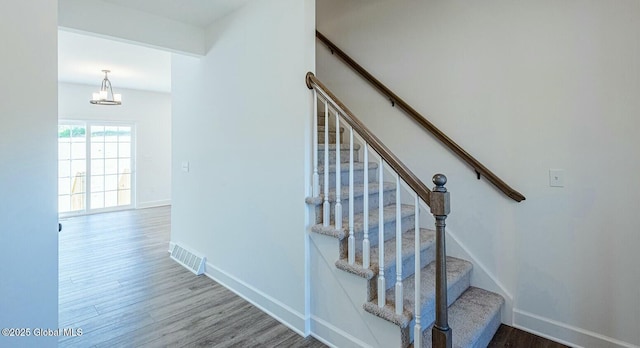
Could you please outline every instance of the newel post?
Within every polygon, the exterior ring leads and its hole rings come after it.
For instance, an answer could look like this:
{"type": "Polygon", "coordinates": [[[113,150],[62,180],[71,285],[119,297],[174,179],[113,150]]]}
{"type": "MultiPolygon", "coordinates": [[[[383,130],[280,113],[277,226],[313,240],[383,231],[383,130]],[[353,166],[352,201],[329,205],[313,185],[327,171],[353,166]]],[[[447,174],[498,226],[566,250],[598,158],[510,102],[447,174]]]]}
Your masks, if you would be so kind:
{"type": "Polygon", "coordinates": [[[435,348],[452,348],[452,331],[448,324],[447,294],[445,234],[445,221],[450,211],[450,204],[449,193],[444,186],[448,180],[444,174],[435,174],[432,180],[435,185],[430,196],[430,209],[435,218],[436,236],[436,313],[434,326],[432,330],[432,346],[435,348]]]}

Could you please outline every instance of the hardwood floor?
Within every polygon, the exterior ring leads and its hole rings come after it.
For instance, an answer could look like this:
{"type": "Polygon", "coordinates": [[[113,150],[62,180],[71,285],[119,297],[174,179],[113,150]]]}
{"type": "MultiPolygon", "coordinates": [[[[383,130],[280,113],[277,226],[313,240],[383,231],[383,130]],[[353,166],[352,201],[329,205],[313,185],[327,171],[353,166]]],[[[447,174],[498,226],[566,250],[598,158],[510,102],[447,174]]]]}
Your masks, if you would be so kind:
{"type": "Polygon", "coordinates": [[[258,347],[326,347],[314,338],[305,339],[220,285],[205,276],[196,276],[169,258],[170,207],[156,208],[76,217],[62,220],[63,229],[60,234],[59,267],[59,321],[62,328],[82,328],[82,336],[59,338],[59,347],[258,347]]]}
{"type": "MultiPolygon", "coordinates": [[[[59,246],[59,322],[61,328],[82,329],[82,336],[59,338],[59,347],[326,347],[312,337],[305,339],[225,288],[204,276],[197,277],[169,258],[168,249],[170,234],[170,207],[156,208],[100,214],[64,219],[59,246]]],[[[558,348],[563,346],[502,324],[489,347],[537,347],[558,348]]]]}
{"type": "Polygon", "coordinates": [[[565,348],[566,346],[555,342],[529,333],[506,325],[501,325],[489,345],[489,348],[515,347],[522,348],[565,348]]]}

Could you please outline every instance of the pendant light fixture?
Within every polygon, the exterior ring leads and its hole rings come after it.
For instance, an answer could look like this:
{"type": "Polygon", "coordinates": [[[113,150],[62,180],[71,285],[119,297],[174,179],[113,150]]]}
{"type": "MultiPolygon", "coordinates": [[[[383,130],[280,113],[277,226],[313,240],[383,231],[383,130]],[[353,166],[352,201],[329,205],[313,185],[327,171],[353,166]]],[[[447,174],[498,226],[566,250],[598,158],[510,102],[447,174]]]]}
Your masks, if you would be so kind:
{"type": "Polygon", "coordinates": [[[96,93],[93,93],[92,98],[90,101],[91,104],[102,105],[122,105],[122,98],[121,94],[114,94],[113,92],[111,83],[108,78],[108,73],[110,73],[110,70],[101,70],[104,72],[105,76],[101,84],[100,92],[96,93]]]}

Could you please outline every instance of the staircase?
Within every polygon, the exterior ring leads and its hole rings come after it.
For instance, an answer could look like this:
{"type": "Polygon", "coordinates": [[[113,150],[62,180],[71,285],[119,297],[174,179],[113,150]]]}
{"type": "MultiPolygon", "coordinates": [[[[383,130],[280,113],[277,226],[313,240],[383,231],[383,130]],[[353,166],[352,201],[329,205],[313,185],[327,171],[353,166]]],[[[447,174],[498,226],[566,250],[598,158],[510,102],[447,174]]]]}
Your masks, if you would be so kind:
{"type": "MultiPolygon", "coordinates": [[[[325,243],[335,250],[321,251],[324,257],[334,257],[335,272],[344,272],[346,277],[340,276],[339,287],[351,290],[351,282],[356,281],[364,295],[364,301],[353,305],[364,310],[364,314],[383,322],[365,325],[382,326],[395,333],[390,341],[396,347],[410,347],[417,341],[421,347],[432,347],[432,331],[436,314],[436,232],[433,228],[433,218],[427,214],[429,207],[422,207],[418,199],[407,185],[400,184],[400,177],[360,138],[351,139],[352,127],[342,127],[336,117],[340,113],[322,100],[317,110],[317,186],[317,194],[306,199],[316,216],[310,227],[312,235],[334,239],[337,243],[325,243]],[[402,292],[401,307],[396,306],[398,288],[402,292]],[[367,243],[369,247],[368,265],[364,265],[367,243]],[[336,204],[340,206],[337,210],[343,216],[336,218],[336,204]],[[384,291],[380,291],[379,285],[384,285],[384,291]],[[420,216],[416,224],[416,211],[420,216]],[[419,288],[414,285],[419,278],[419,288]],[[415,242],[419,234],[418,248],[415,242]],[[324,107],[328,107],[329,112],[325,113],[324,107]],[[378,260],[384,260],[381,267],[378,260]]],[[[452,333],[452,347],[486,347],[501,323],[501,310],[505,300],[499,295],[470,285],[472,265],[469,261],[446,256],[446,277],[448,320],[452,333]]],[[[349,332],[361,342],[367,342],[366,338],[357,338],[369,332],[349,332]]],[[[387,347],[388,341],[375,340],[376,345],[387,347]]],[[[344,108],[338,100],[336,108],[344,108]]]]}

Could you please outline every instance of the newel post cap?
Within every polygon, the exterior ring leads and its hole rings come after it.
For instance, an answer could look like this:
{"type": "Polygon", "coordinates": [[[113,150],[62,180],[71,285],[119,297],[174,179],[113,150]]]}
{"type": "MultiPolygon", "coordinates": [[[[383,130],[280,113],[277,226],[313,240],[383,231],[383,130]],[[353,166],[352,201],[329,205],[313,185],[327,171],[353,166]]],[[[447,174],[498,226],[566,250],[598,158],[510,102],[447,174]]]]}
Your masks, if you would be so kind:
{"type": "Polygon", "coordinates": [[[443,174],[435,174],[432,179],[433,183],[436,185],[433,189],[434,192],[445,192],[447,191],[445,187],[443,186],[446,184],[447,180],[446,176],[443,174]]]}
{"type": "Polygon", "coordinates": [[[435,174],[432,179],[433,183],[436,185],[433,189],[430,196],[430,205],[431,213],[436,216],[445,216],[449,215],[450,211],[450,195],[444,185],[446,184],[447,180],[446,176],[443,174],[435,174]]]}

